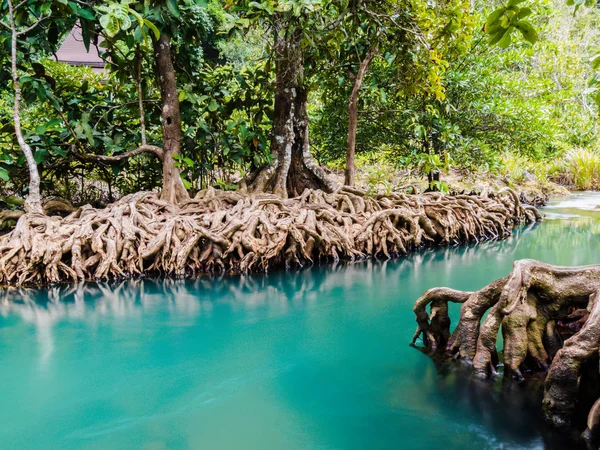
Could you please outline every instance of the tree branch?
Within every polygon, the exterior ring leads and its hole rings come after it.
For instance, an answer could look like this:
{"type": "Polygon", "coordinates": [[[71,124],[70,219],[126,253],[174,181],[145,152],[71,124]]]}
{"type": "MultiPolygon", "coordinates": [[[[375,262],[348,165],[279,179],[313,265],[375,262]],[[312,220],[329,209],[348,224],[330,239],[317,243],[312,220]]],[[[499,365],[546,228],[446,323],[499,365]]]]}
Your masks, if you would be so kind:
{"type": "MultiPolygon", "coordinates": [[[[134,100],[117,105],[109,107],[101,116],[95,124],[93,130],[95,131],[100,122],[112,111],[121,107],[137,104],[140,102],[138,100],[134,100]]],[[[157,99],[143,99],[142,102],[149,103],[153,103],[160,101],[157,99]]],[[[105,107],[107,106],[98,104],[93,106],[90,112],[97,107],[105,107]]]]}
{"type": "Polygon", "coordinates": [[[142,145],[137,148],[133,150],[116,155],[111,156],[103,155],[97,155],[91,154],[81,155],[85,159],[94,160],[98,161],[111,163],[115,162],[119,162],[124,160],[138,155],[144,153],[152,153],[160,159],[162,159],[164,154],[163,149],[157,146],[151,145],[142,145]]]}
{"type": "Polygon", "coordinates": [[[49,15],[45,16],[41,15],[36,21],[35,23],[23,30],[16,33],[17,36],[21,36],[27,33],[37,27],[40,23],[42,21],[50,17],[49,15]]]}
{"type": "Polygon", "coordinates": [[[14,7],[15,12],[17,10],[28,2],[28,0],[24,0],[22,1],[14,7]]]}
{"type": "Polygon", "coordinates": [[[325,27],[326,31],[330,31],[338,27],[339,26],[349,12],[349,8],[346,8],[336,19],[325,27]]]}

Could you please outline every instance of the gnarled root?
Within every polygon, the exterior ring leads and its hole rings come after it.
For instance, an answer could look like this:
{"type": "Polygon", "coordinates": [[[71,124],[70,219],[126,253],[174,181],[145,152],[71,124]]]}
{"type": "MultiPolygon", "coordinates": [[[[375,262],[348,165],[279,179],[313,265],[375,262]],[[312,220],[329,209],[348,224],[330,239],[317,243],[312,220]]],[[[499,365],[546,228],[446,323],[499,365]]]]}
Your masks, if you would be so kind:
{"type": "MultiPolygon", "coordinates": [[[[101,279],[131,276],[146,273],[160,273],[180,276],[211,272],[231,271],[235,272],[264,271],[280,266],[300,266],[322,260],[354,260],[368,257],[391,258],[425,245],[442,245],[506,237],[514,226],[533,219],[511,191],[494,198],[463,196],[454,197],[431,194],[416,196],[397,194],[372,198],[359,191],[342,189],[332,193],[306,189],[300,197],[288,199],[269,194],[247,194],[210,190],[202,191],[194,199],[175,205],[161,200],[153,193],[139,193],[127,196],[104,209],[80,208],[63,218],[34,215],[21,215],[13,232],[0,238],[0,283],[21,285],[58,282],[81,279],[101,279]]],[[[443,311],[437,317],[443,322],[443,311]]]]}
{"type": "Polygon", "coordinates": [[[472,293],[459,291],[448,288],[435,288],[429,290],[415,302],[413,310],[417,318],[418,327],[413,338],[412,344],[414,345],[419,337],[423,335],[423,343],[434,350],[440,348],[445,349],[447,343],[450,336],[449,328],[450,326],[450,320],[448,314],[448,302],[463,303],[468,300],[472,293]],[[431,316],[426,311],[427,305],[430,305],[431,316]]]}
{"type": "MultiPolygon", "coordinates": [[[[577,398],[581,376],[581,367],[583,363],[599,353],[600,345],[600,303],[597,298],[600,291],[596,291],[590,295],[589,308],[590,312],[589,316],[579,331],[564,342],[564,346],[557,353],[552,363],[545,382],[544,408],[546,416],[557,426],[562,426],[573,414],[577,398]]],[[[589,431],[595,431],[597,423],[598,407],[591,409],[588,424],[589,431]]]]}
{"type": "MultiPolygon", "coordinates": [[[[71,203],[65,200],[57,198],[53,198],[46,201],[43,205],[43,212],[47,215],[66,215],[75,211],[76,209],[71,203]]],[[[12,221],[16,222],[24,213],[22,210],[4,210],[0,212],[0,227],[6,222],[12,221]]]]}
{"type": "MultiPolygon", "coordinates": [[[[545,383],[544,409],[547,419],[557,426],[569,424],[575,410],[581,404],[577,402],[582,374],[581,368],[584,363],[597,360],[600,343],[600,303],[596,299],[600,290],[600,265],[569,267],[554,266],[531,260],[515,261],[511,274],[473,293],[456,291],[445,288],[431,289],[416,301],[414,309],[418,326],[413,343],[422,335],[425,347],[432,348],[447,341],[444,351],[450,356],[459,356],[472,362],[472,370],[479,375],[495,374],[498,366],[497,335],[502,327],[504,342],[503,355],[505,374],[520,380],[529,373],[549,370],[545,383]],[[448,302],[462,303],[460,319],[455,331],[450,335],[450,321],[447,316],[448,302]],[[427,315],[426,306],[431,304],[431,318],[427,315]],[[443,312],[443,320],[437,319],[439,311],[443,312]],[[489,311],[484,321],[482,316],[489,311]]],[[[588,435],[595,431],[600,420],[600,407],[595,406],[590,413],[588,435]]]]}
{"type": "Polygon", "coordinates": [[[272,192],[283,198],[301,195],[305,189],[309,189],[322,190],[328,193],[332,193],[340,188],[313,159],[309,152],[303,157],[293,158],[285,164],[277,160],[270,164],[252,173],[241,182],[241,190],[245,192],[257,193],[272,192]]]}

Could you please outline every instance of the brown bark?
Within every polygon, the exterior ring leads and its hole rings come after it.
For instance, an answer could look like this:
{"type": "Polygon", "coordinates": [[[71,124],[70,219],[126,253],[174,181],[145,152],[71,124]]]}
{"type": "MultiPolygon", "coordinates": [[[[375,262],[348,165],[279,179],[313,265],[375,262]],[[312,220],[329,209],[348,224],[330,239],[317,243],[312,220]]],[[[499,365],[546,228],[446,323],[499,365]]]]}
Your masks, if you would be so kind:
{"type": "Polygon", "coordinates": [[[276,59],[276,86],[271,145],[271,151],[275,159],[274,163],[253,174],[246,182],[250,191],[268,191],[285,198],[300,195],[306,189],[321,189],[329,193],[337,188],[336,184],[330,179],[314,160],[310,152],[308,124],[308,115],[306,107],[308,92],[304,82],[304,59],[299,32],[292,32],[275,27],[275,36],[274,51],[276,59]]]}
{"type": "MultiPolygon", "coordinates": [[[[590,294],[590,299],[588,307],[590,314],[580,331],[565,341],[563,347],[559,350],[554,359],[545,382],[544,408],[546,416],[556,426],[563,426],[569,417],[573,415],[575,408],[581,380],[581,366],[585,361],[598,354],[600,347],[600,303],[598,299],[599,290],[590,294]]],[[[597,427],[591,423],[587,425],[590,430],[597,427]]],[[[593,409],[590,419],[597,413],[593,409]]]]}
{"type": "Polygon", "coordinates": [[[357,106],[359,92],[366,72],[371,62],[378,51],[378,44],[375,45],[369,49],[365,57],[360,63],[348,104],[348,112],[349,116],[348,123],[347,152],[346,157],[345,180],[345,185],[354,186],[355,182],[355,157],[358,113],[357,106]]]}
{"type": "Polygon", "coordinates": [[[189,199],[189,195],[182,181],[180,171],[175,165],[175,156],[180,155],[181,135],[181,120],[175,72],[173,65],[170,42],[170,38],[163,33],[159,39],[155,41],[154,46],[157,75],[161,94],[162,110],[163,153],[162,158],[163,175],[161,199],[173,203],[177,203],[189,199]]]}

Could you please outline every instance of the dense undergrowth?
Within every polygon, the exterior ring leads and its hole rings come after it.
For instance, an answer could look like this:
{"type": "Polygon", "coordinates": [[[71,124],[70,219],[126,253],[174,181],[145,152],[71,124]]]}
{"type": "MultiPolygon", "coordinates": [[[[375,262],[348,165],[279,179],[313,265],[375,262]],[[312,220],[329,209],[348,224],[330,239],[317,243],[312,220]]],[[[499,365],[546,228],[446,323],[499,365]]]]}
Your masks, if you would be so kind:
{"type": "Polygon", "coordinates": [[[507,154],[503,159],[503,165],[501,172],[517,183],[525,181],[532,174],[537,180],[548,180],[567,187],[573,190],[600,190],[600,152],[594,149],[576,147],[567,151],[560,157],[550,160],[535,161],[529,158],[507,154]]]}
{"type": "MultiPolygon", "coordinates": [[[[592,149],[577,147],[567,151],[561,156],[553,159],[537,160],[528,157],[507,152],[500,159],[498,166],[492,170],[474,169],[465,169],[458,166],[440,164],[440,182],[438,186],[443,192],[481,192],[486,190],[493,191],[507,186],[518,190],[525,188],[538,189],[549,195],[562,195],[568,190],[600,190],[600,153],[592,149]]],[[[357,157],[357,184],[369,193],[387,193],[396,191],[411,192],[422,192],[429,188],[423,163],[417,163],[411,166],[399,167],[389,160],[381,160],[375,153],[363,153],[357,157]]],[[[327,166],[335,174],[341,174],[343,167],[341,161],[334,161],[327,166]]]]}

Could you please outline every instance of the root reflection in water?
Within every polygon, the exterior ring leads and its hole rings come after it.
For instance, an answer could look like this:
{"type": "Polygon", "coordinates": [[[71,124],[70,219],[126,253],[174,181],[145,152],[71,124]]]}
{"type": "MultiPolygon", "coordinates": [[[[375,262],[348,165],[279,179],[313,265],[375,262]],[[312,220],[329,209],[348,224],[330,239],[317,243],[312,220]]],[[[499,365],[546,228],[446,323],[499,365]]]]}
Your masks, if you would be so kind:
{"type": "Polygon", "coordinates": [[[545,422],[541,406],[543,395],[543,378],[530,378],[525,382],[519,383],[507,377],[499,377],[491,381],[474,376],[467,365],[458,363],[438,354],[432,354],[422,348],[418,349],[432,357],[435,367],[437,378],[435,385],[437,402],[441,398],[447,399],[443,403],[448,407],[462,409],[461,415],[467,414],[473,417],[473,423],[494,431],[495,441],[530,443],[523,448],[543,448],[547,450],[582,449],[586,448],[579,438],[580,432],[574,429],[558,431],[545,422]]]}

